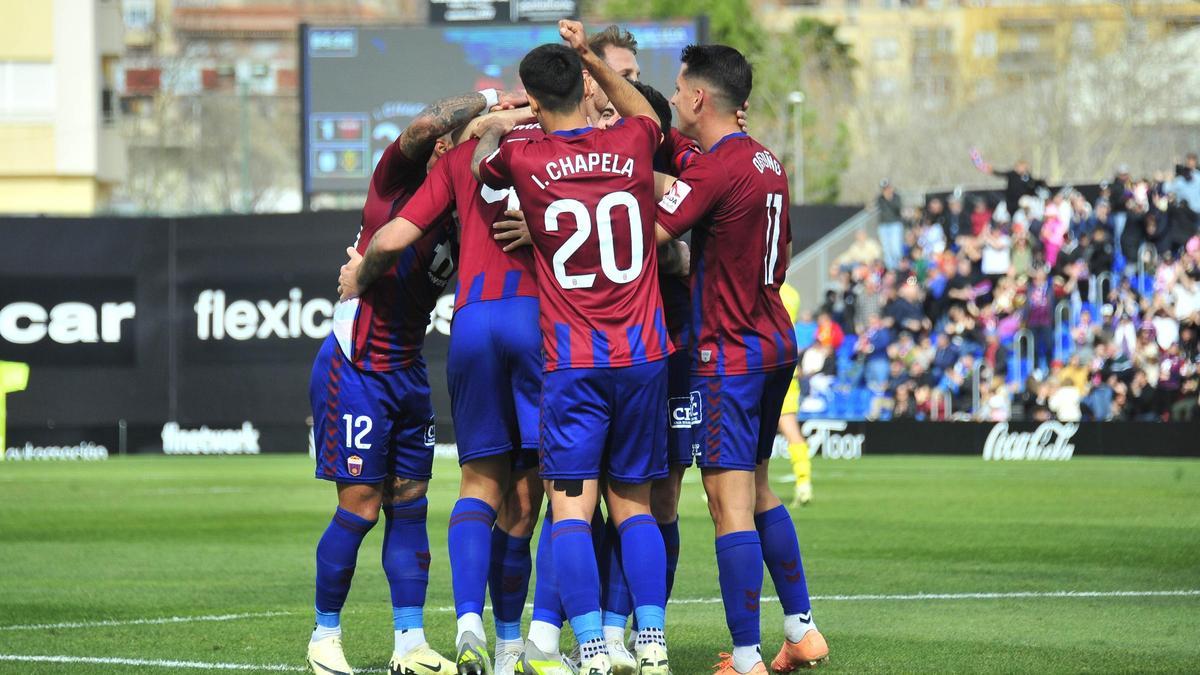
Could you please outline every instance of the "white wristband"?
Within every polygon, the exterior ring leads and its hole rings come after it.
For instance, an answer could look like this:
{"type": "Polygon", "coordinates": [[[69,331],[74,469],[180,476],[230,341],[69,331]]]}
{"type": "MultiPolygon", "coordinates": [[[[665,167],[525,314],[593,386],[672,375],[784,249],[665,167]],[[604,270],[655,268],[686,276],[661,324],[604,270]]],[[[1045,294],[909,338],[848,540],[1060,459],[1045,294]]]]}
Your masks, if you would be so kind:
{"type": "Polygon", "coordinates": [[[489,88],[477,92],[484,97],[486,103],[484,113],[488,112],[493,107],[499,104],[499,92],[494,88],[489,88]]]}

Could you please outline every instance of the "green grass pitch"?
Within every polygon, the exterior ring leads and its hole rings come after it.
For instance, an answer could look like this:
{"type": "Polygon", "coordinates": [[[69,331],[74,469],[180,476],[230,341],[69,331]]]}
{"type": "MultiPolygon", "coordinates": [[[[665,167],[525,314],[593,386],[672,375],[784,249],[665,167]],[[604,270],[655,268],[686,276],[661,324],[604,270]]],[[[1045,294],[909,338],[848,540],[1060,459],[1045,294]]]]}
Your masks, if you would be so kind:
{"type": "MultiPolygon", "coordinates": [[[[795,513],[818,623],[831,643],[830,671],[961,672],[1196,671],[1200,664],[1200,462],[1079,458],[1063,463],[986,463],[975,457],[869,457],[859,461],[816,461],[816,502],[795,513]],[[1091,596],[1062,597],[1060,591],[1095,592],[1091,596]]],[[[311,618],[314,545],[333,511],[333,487],[311,478],[310,460],[302,455],[224,458],[129,458],[94,464],[0,463],[0,673],[118,673],[200,672],[154,662],[181,661],[301,669],[311,618]],[[58,663],[12,661],[19,655],[70,657],[58,663]],[[99,657],[139,660],[140,664],[71,661],[99,657]],[[251,616],[197,622],[188,617],[230,614],[251,616]]],[[[668,611],[668,639],[677,675],[706,673],[727,641],[716,583],[711,524],[693,473],[682,503],[682,556],[673,604],[668,611]]],[[[380,527],[365,541],[344,619],[348,657],[360,669],[383,667],[392,642],[387,585],[379,565],[380,527]]],[[[430,495],[430,529],[434,556],[426,628],[436,649],[450,652],[454,625],[444,529],[457,487],[457,470],[452,461],[439,460],[430,495]]],[[[778,603],[763,603],[764,652],[769,660],[783,637],[778,603]]],[[[780,492],[787,493],[787,466],[776,461],[780,492]]]]}

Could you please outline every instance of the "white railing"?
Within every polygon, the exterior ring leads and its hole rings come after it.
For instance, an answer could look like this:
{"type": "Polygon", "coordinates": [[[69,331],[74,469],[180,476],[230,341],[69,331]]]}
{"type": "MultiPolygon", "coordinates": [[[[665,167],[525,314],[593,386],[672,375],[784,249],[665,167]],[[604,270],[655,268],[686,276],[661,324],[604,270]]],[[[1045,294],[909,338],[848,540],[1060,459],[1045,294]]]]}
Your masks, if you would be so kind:
{"type": "Polygon", "coordinates": [[[984,381],[984,373],[987,373],[986,381],[990,384],[993,373],[991,367],[981,358],[976,360],[973,366],[971,375],[973,388],[972,397],[972,407],[971,414],[978,414],[981,409],[982,399],[982,385],[984,381]]]}
{"type": "Polygon", "coordinates": [[[944,390],[939,387],[932,390],[930,397],[930,421],[949,421],[953,413],[952,397],[944,390]],[[937,415],[941,413],[940,417],[937,415]]]}
{"type": "Polygon", "coordinates": [[[802,307],[814,309],[820,305],[823,300],[824,291],[829,281],[828,272],[833,261],[849,247],[857,230],[869,230],[875,223],[876,209],[867,207],[825,235],[791,259],[786,276],[787,281],[800,295],[802,307]]]}
{"type": "Polygon", "coordinates": [[[1019,386],[1023,389],[1025,381],[1035,368],[1036,352],[1033,334],[1027,329],[1020,329],[1013,336],[1013,364],[1018,378],[1019,386]]]}
{"type": "MultiPolygon", "coordinates": [[[[1103,305],[1108,295],[1112,290],[1113,286],[1111,273],[1107,272],[1103,272],[1093,276],[1089,287],[1089,302],[1093,307],[1095,312],[1100,312],[1103,305]]],[[[1100,317],[1094,315],[1091,319],[1095,320],[1100,317]]]]}
{"type": "Polygon", "coordinates": [[[1067,300],[1062,300],[1054,307],[1054,359],[1061,361],[1069,354],[1070,348],[1071,306],[1067,300]],[[1064,336],[1066,336],[1068,343],[1064,348],[1064,336]]]}

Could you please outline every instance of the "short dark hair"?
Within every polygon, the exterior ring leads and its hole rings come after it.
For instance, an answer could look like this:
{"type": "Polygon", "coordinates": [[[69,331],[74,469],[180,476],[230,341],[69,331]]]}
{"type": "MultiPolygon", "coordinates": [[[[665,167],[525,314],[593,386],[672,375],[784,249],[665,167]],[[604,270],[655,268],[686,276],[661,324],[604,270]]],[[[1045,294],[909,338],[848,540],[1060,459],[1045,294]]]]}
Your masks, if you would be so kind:
{"type": "Polygon", "coordinates": [[[575,51],[561,44],[545,44],[531,50],[522,60],[519,67],[519,76],[525,88],[543,107],[552,112],[565,112],[579,105],[583,97],[584,85],[582,73],[583,67],[581,59],[575,51]]]}
{"type": "Polygon", "coordinates": [[[630,50],[633,54],[637,55],[637,41],[631,33],[614,24],[607,27],[602,31],[591,36],[588,41],[590,49],[603,59],[607,48],[611,46],[630,50]]]}
{"type": "Polygon", "coordinates": [[[689,45],[682,50],[681,61],[687,68],[686,77],[700,79],[713,86],[715,94],[728,112],[733,112],[741,108],[749,98],[753,83],[753,73],[751,65],[737,49],[723,45],[689,45]]]}
{"type": "Polygon", "coordinates": [[[670,103],[663,94],[651,86],[642,82],[629,80],[630,84],[635,87],[650,104],[659,118],[660,122],[660,128],[665,130],[670,128],[672,124],[672,115],[670,103]]]}

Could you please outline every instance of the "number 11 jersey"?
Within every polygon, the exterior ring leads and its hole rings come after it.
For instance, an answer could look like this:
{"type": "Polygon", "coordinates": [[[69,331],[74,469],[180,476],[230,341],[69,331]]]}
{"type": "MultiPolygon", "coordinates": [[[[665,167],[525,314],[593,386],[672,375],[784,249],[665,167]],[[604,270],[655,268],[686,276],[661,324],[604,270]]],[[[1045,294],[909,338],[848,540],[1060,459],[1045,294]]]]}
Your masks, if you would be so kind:
{"type": "Polygon", "coordinates": [[[657,271],[653,161],[662,134],[654,120],[642,116],[625,118],[607,130],[589,128],[555,132],[542,138],[507,140],[479,165],[481,180],[492,189],[515,188],[528,223],[535,254],[546,372],[572,368],[618,368],[661,360],[673,351],[664,320],[657,271]]]}
{"type": "Polygon", "coordinates": [[[761,372],[795,365],[797,354],[794,328],[778,292],[786,273],[790,240],[788,179],[779,161],[771,152],[745,133],[733,133],[718,141],[710,150],[696,157],[658,204],[657,222],[676,237],[692,228],[691,281],[692,314],[690,344],[692,373],[700,375],[731,375],[761,372]]]}

